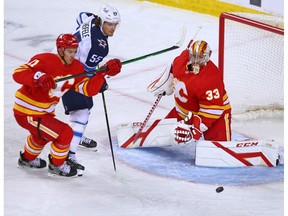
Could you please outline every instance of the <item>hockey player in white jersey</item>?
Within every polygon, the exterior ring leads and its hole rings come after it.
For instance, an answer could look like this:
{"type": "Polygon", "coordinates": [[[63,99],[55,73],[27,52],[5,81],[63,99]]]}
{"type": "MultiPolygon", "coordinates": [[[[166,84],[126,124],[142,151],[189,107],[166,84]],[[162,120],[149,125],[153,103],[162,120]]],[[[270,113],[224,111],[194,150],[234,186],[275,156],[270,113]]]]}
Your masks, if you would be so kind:
{"type": "MultiPolygon", "coordinates": [[[[79,45],[76,56],[84,65],[85,71],[89,71],[97,69],[99,64],[109,53],[108,37],[112,37],[120,21],[120,15],[117,9],[109,5],[106,5],[101,7],[97,15],[87,12],[81,12],[77,18],[77,26],[76,31],[74,34],[78,41],[79,45]]],[[[93,98],[85,96],[70,89],[62,98],[65,111],[65,114],[70,115],[70,126],[72,127],[74,134],[73,138],[71,142],[70,151],[67,160],[68,163],[75,165],[77,169],[82,171],[86,168],[77,162],[76,151],[78,146],[89,148],[96,148],[97,142],[91,139],[84,137],[83,134],[88,123],[90,111],[93,106],[93,98]]],[[[108,67],[110,72],[117,74],[121,69],[122,65],[120,59],[111,59],[104,65],[108,67]]],[[[102,92],[108,89],[106,81],[99,92],[102,92]]]]}

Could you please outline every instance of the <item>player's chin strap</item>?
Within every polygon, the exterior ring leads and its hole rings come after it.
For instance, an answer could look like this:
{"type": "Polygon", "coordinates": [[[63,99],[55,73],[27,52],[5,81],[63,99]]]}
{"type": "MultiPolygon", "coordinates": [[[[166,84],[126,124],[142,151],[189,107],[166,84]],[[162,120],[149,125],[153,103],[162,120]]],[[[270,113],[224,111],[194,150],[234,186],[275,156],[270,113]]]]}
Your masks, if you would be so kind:
{"type": "MultiPolygon", "coordinates": [[[[64,62],[67,66],[68,64],[65,59],[64,56],[64,48],[62,48],[63,53],[63,57],[58,50],[57,48],[57,52],[60,57],[64,62]]],[[[54,81],[57,82],[57,81],[58,80],[54,81]]]]}

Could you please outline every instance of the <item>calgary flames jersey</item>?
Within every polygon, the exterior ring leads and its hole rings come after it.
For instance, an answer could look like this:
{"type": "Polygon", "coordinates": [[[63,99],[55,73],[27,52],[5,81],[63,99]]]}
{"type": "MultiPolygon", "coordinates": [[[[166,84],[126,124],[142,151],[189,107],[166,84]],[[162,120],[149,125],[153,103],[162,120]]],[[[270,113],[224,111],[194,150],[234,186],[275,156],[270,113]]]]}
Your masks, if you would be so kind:
{"type": "Polygon", "coordinates": [[[189,111],[191,111],[201,117],[203,123],[209,128],[213,122],[220,118],[223,115],[228,112],[231,112],[231,109],[227,93],[226,92],[220,70],[216,67],[212,61],[208,61],[206,66],[200,69],[200,73],[195,74],[188,70],[187,66],[187,62],[189,62],[189,50],[184,50],[173,62],[172,69],[171,69],[174,76],[174,95],[176,106],[176,110],[179,116],[183,119],[188,115],[189,111]]]}
{"type": "Polygon", "coordinates": [[[17,83],[22,84],[22,88],[18,89],[15,96],[14,113],[19,115],[40,116],[48,114],[50,115],[54,115],[55,107],[58,103],[62,95],[64,95],[70,88],[87,96],[92,96],[97,94],[100,90],[104,82],[104,78],[101,73],[97,74],[90,79],[85,76],[74,78],[56,83],[57,87],[54,89],[46,90],[40,87],[35,87],[34,78],[34,74],[39,71],[49,74],[55,79],[57,79],[76,74],[82,73],[84,72],[84,68],[81,62],[75,59],[70,65],[64,64],[58,55],[50,53],[43,53],[34,56],[27,64],[23,64],[14,71],[13,76],[14,79],[17,83]]]}

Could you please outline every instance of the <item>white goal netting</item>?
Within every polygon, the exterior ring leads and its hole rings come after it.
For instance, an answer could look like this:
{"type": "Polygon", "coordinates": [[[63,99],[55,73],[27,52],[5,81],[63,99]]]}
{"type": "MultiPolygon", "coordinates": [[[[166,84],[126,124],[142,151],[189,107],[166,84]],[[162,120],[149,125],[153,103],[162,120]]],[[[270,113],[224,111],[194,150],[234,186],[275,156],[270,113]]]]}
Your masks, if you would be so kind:
{"type": "Polygon", "coordinates": [[[250,115],[268,115],[282,115],[284,107],[284,40],[283,19],[278,17],[261,14],[235,13],[229,13],[227,17],[219,18],[224,20],[224,24],[219,28],[219,67],[222,61],[225,85],[229,96],[232,108],[232,115],[250,115]],[[221,45],[223,50],[221,53],[221,45]]]}

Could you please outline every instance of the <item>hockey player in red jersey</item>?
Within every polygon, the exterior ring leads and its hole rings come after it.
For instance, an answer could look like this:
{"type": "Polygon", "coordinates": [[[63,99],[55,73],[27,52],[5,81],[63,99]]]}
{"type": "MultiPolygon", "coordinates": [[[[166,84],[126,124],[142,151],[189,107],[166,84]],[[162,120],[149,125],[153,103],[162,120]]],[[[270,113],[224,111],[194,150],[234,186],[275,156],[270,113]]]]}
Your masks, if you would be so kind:
{"type": "Polygon", "coordinates": [[[92,96],[97,94],[105,83],[105,75],[113,76],[119,73],[121,69],[121,62],[115,58],[115,63],[106,65],[108,70],[98,73],[89,79],[85,77],[79,77],[55,83],[54,80],[75,74],[83,73],[84,67],[82,63],[74,58],[77,51],[78,43],[76,38],[71,34],[60,34],[56,41],[57,50],[58,54],[48,53],[39,54],[32,57],[28,63],[22,65],[15,70],[13,74],[14,80],[23,86],[16,91],[14,109],[13,109],[15,118],[19,125],[30,132],[26,140],[24,147],[24,153],[20,152],[20,157],[18,161],[19,166],[27,167],[40,168],[46,167],[46,161],[38,157],[45,145],[51,142],[51,147],[49,156],[49,165],[48,170],[51,174],[69,177],[78,175],[75,167],[68,165],[65,161],[68,154],[71,140],[73,136],[73,131],[69,125],[55,118],[55,107],[64,93],[71,89],[81,93],[87,96],[92,96]]]}
{"type": "Polygon", "coordinates": [[[203,134],[204,140],[225,141],[231,141],[231,109],[228,97],[225,88],[222,75],[220,71],[210,59],[211,50],[207,42],[200,40],[195,42],[174,59],[173,63],[167,68],[163,74],[148,86],[148,91],[152,92],[156,97],[160,94],[171,95],[174,91],[175,107],[165,118],[177,118],[178,122],[174,130],[174,138],[177,143],[184,143],[193,139],[198,140],[203,134]]]}

